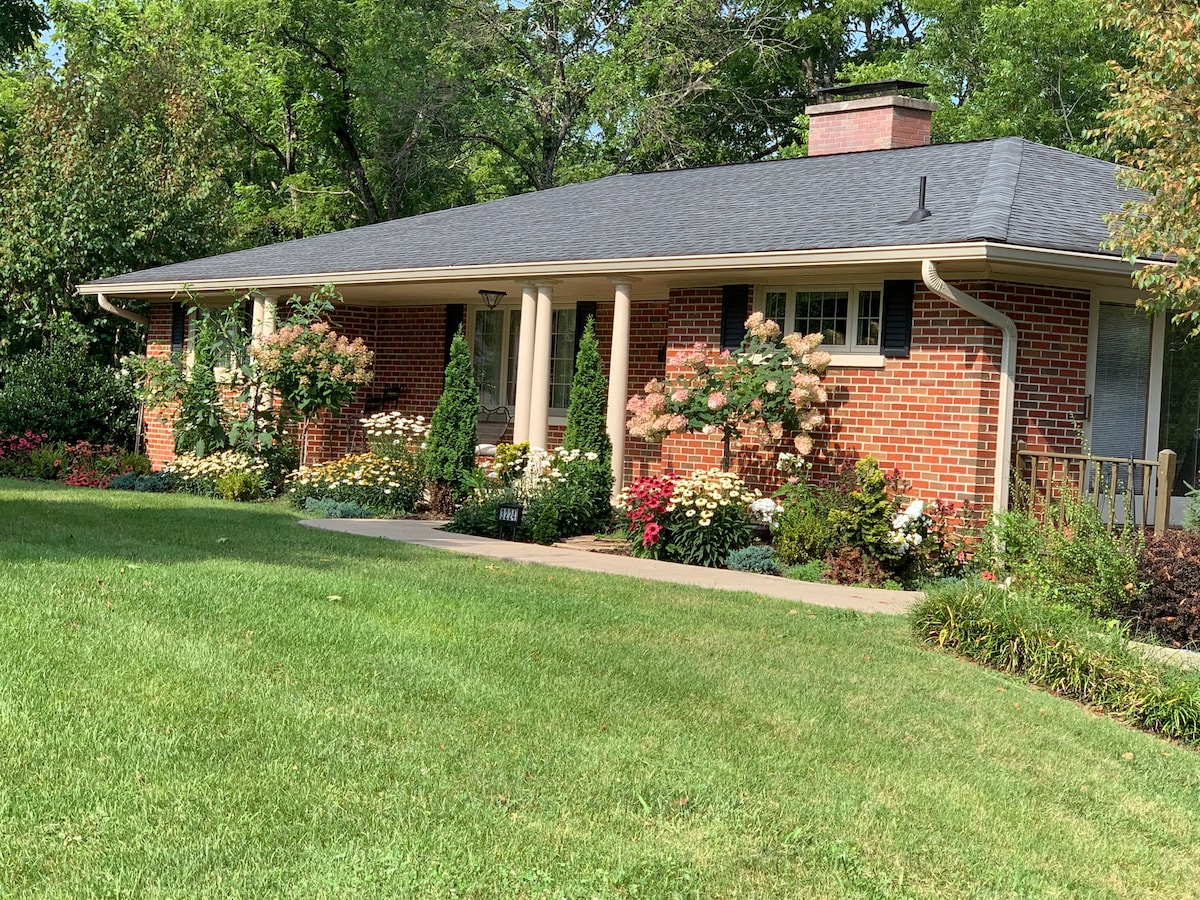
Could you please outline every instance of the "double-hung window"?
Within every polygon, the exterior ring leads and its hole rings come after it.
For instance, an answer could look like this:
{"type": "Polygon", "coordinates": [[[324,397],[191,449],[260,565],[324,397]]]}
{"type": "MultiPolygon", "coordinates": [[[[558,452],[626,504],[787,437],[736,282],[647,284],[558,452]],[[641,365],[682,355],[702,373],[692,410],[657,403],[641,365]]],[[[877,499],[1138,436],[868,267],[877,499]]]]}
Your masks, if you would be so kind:
{"type": "Polygon", "coordinates": [[[768,285],[759,288],[759,301],[757,306],[767,318],[776,322],[785,334],[795,332],[803,334],[819,333],[824,336],[823,348],[831,353],[880,354],[883,314],[883,291],[880,285],[860,285],[821,287],[768,285]]]}
{"type": "MultiPolygon", "coordinates": [[[[480,402],[484,407],[515,406],[521,311],[476,309],[473,314],[472,349],[476,377],[480,385],[480,402]]],[[[564,414],[568,406],[575,365],[578,312],[572,307],[553,310],[552,318],[550,404],[551,410],[564,414]]]]}

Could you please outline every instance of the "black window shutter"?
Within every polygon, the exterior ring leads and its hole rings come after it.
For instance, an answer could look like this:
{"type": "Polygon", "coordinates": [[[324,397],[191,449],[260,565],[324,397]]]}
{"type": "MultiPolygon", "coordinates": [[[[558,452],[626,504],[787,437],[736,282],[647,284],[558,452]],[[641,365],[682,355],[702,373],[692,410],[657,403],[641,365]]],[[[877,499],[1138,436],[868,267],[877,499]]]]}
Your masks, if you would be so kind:
{"type": "Polygon", "coordinates": [[[746,284],[723,285],[721,333],[721,349],[726,350],[734,350],[740,346],[746,335],[745,322],[749,315],[750,285],[746,284]]]}
{"type": "Polygon", "coordinates": [[[172,308],[171,341],[171,355],[180,355],[184,352],[186,335],[187,311],[182,303],[173,303],[172,308]]]}
{"type": "Polygon", "coordinates": [[[466,314],[466,304],[449,304],[446,308],[445,340],[444,347],[444,364],[449,365],[451,343],[456,333],[465,326],[466,314]]]}
{"type": "Polygon", "coordinates": [[[574,346],[574,352],[576,356],[578,355],[579,345],[585,329],[587,321],[589,317],[595,320],[597,316],[597,303],[592,301],[585,301],[576,303],[575,343],[574,346]]]}
{"type": "Polygon", "coordinates": [[[252,298],[246,298],[242,303],[241,315],[242,319],[243,330],[245,334],[250,335],[253,333],[254,301],[252,298]]]}
{"type": "Polygon", "coordinates": [[[909,280],[885,280],[883,286],[883,314],[881,344],[882,355],[886,357],[905,357],[910,354],[913,306],[916,282],[909,280]]]}

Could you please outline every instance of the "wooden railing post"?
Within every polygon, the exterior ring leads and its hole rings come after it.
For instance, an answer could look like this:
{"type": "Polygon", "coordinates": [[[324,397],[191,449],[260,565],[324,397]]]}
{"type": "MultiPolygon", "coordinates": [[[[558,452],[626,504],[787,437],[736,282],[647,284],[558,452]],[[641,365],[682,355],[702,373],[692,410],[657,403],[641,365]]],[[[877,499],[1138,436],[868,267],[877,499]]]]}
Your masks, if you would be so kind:
{"type": "Polygon", "coordinates": [[[1159,452],[1157,471],[1157,486],[1155,516],[1155,534],[1160,535],[1165,533],[1169,525],[1171,495],[1176,473],[1177,456],[1174,450],[1166,449],[1159,452]]]}

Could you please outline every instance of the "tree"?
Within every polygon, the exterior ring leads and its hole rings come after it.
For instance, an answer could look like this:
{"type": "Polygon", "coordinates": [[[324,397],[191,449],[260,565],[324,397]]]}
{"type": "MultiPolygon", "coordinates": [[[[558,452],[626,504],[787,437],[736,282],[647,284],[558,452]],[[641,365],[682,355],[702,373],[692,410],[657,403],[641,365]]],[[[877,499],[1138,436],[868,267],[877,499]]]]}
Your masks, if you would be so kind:
{"type": "Polygon", "coordinates": [[[75,297],[74,287],[83,281],[201,256],[225,247],[228,188],[221,175],[224,151],[213,141],[212,121],[180,58],[186,55],[171,19],[124,21],[124,7],[95,10],[82,4],[68,4],[58,12],[66,61],[54,73],[31,68],[8,83],[12,91],[7,116],[0,115],[0,203],[6,213],[0,226],[0,339],[12,354],[39,345],[45,332],[84,330],[110,361],[143,342],[144,336],[128,322],[100,313],[92,298],[75,297]]]}
{"type": "Polygon", "coordinates": [[[746,322],[747,335],[735,353],[723,352],[715,358],[706,345],[700,342],[674,356],[670,362],[679,372],[667,382],[651,380],[640,395],[633,395],[627,407],[634,414],[626,424],[631,435],[650,441],[662,441],[671,433],[699,432],[708,435],[721,435],[724,443],[723,469],[729,469],[733,440],[770,446],[781,440],[786,430],[798,432],[794,440],[798,455],[805,456],[813,450],[812,434],[823,422],[823,416],[811,407],[827,400],[821,377],[830,362],[829,354],[818,349],[823,335],[793,333],[780,338],[780,327],[756,312],[746,322]]]}
{"type": "Polygon", "coordinates": [[[1147,294],[1146,305],[1154,311],[1172,311],[1195,327],[1200,326],[1200,39],[1200,9],[1194,3],[1177,0],[1109,0],[1108,9],[1115,23],[1133,33],[1131,67],[1116,66],[1118,92],[1115,107],[1104,116],[1109,126],[1108,142],[1120,163],[1129,167],[1120,174],[1125,184],[1145,195],[1130,201],[1110,222],[1114,242],[1137,267],[1133,282],[1147,294]],[[1142,264],[1150,259],[1172,258],[1175,265],[1142,264]]]}
{"type": "Polygon", "coordinates": [[[480,408],[479,389],[475,379],[468,346],[461,327],[452,340],[443,393],[431,418],[426,450],[427,475],[431,484],[431,507],[436,514],[450,515],[467,475],[473,471],[475,464],[476,433],[480,408]]]}
{"type": "Polygon", "coordinates": [[[1092,135],[1109,100],[1110,60],[1126,58],[1129,37],[1123,30],[1106,28],[1102,19],[1102,0],[907,0],[913,41],[882,50],[873,61],[849,65],[843,72],[846,80],[868,81],[886,78],[902,78],[928,82],[928,97],[940,104],[933,121],[934,141],[945,142],[1015,136],[1094,155],[1106,153],[1092,135]]]}
{"type": "Polygon", "coordinates": [[[39,3],[34,0],[0,0],[0,64],[6,63],[16,54],[29,47],[33,46],[39,33],[47,27],[45,15],[39,3]]]}
{"type": "Polygon", "coordinates": [[[610,520],[613,483],[611,440],[607,432],[607,381],[603,375],[593,318],[589,317],[579,344],[563,443],[564,450],[581,452],[578,457],[566,464],[568,479],[579,486],[587,498],[586,509],[579,512],[580,530],[590,531],[610,520]]]}

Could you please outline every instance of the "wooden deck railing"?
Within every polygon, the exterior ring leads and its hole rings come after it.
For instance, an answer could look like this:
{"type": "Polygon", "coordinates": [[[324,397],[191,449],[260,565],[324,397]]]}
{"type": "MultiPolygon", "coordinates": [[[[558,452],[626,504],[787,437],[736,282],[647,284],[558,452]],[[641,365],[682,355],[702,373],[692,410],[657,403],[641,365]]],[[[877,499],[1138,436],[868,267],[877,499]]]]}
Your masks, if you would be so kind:
{"type": "Polygon", "coordinates": [[[1017,448],[1016,475],[1027,487],[1027,500],[1035,510],[1045,511],[1064,502],[1063,488],[1071,488],[1080,498],[1099,508],[1107,526],[1112,528],[1123,514],[1128,520],[1127,524],[1144,529],[1151,520],[1150,513],[1153,507],[1153,526],[1156,534],[1164,533],[1169,524],[1171,494],[1176,472],[1177,459],[1174,451],[1163,449],[1155,460],[1095,456],[1080,454],[1051,453],[1029,450],[1022,441],[1017,448]]]}

